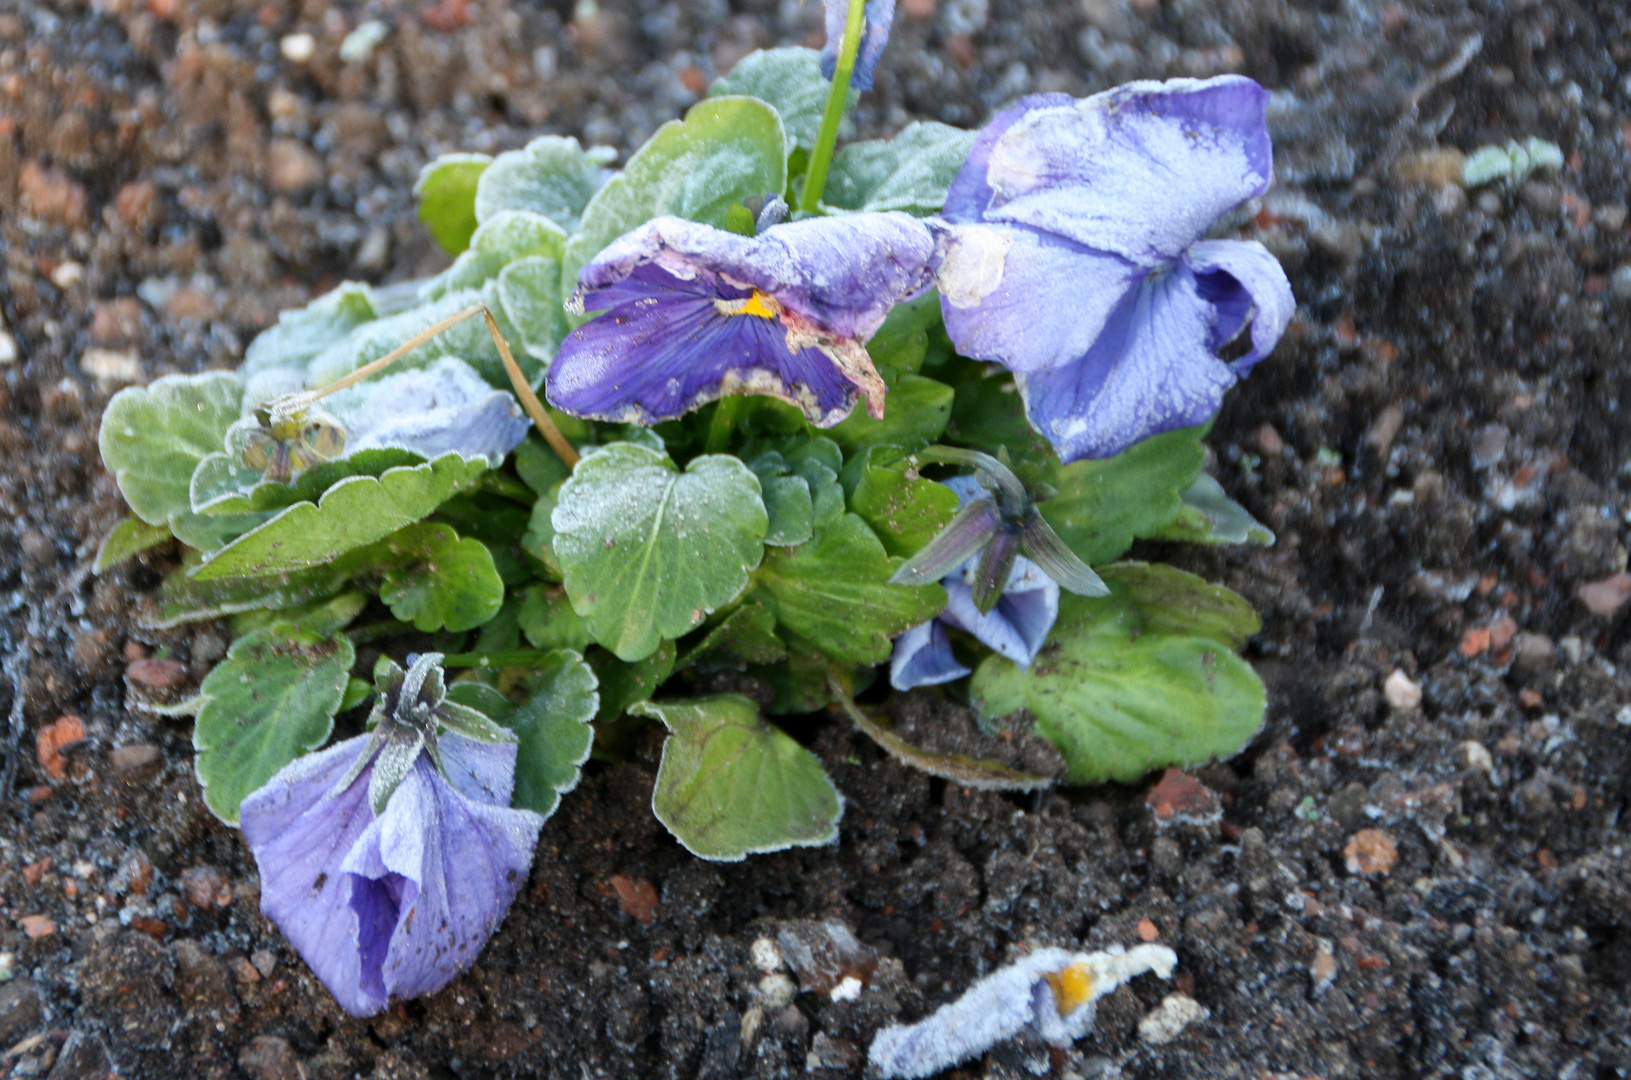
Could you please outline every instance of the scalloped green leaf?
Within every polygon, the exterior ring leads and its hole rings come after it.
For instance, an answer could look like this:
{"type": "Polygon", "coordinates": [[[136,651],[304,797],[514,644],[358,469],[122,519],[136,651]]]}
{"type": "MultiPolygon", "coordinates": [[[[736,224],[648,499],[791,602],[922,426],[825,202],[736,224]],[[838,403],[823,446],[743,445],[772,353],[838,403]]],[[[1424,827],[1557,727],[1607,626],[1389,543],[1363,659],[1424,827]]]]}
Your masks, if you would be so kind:
{"type": "Polygon", "coordinates": [[[711,629],[677,662],[677,666],[739,666],[747,664],[765,665],[778,663],[788,658],[788,649],[776,635],[776,617],[760,603],[747,603],[732,612],[711,629]]]}
{"type": "Polygon", "coordinates": [[[931,121],[910,123],[891,139],[850,143],[835,156],[823,194],[823,208],[832,211],[872,212],[903,211],[924,217],[943,207],[950,183],[964,163],[978,133],[931,121]]]}
{"type": "Polygon", "coordinates": [[[943,485],[917,476],[909,469],[906,456],[895,447],[872,447],[846,465],[845,480],[854,480],[849,497],[849,507],[873,529],[890,555],[909,557],[928,544],[955,516],[959,503],[956,494],[943,485]]]}
{"type": "Polygon", "coordinates": [[[460,633],[483,625],[496,615],[504,600],[504,586],[488,548],[478,540],[460,536],[450,524],[420,522],[401,529],[378,544],[379,557],[393,564],[382,574],[379,596],[395,617],[422,632],[441,630],[460,633]]]}
{"type": "Polygon", "coordinates": [[[1084,562],[1094,565],[1114,559],[1126,551],[1135,537],[1151,536],[1183,510],[1181,496],[1201,472],[1205,459],[1201,428],[1187,428],[1153,436],[1108,459],[1079,461],[1054,469],[1047,481],[1059,494],[1038,504],[1045,519],[1084,562]]]}
{"type": "Polygon", "coordinates": [[[297,757],[324,744],[332,729],[332,720],[343,699],[355,655],[350,640],[343,636],[325,637],[284,623],[252,632],[234,642],[225,659],[206,676],[200,688],[202,703],[194,729],[195,767],[207,806],[223,821],[236,825],[241,801],[297,757]]]}
{"type": "MultiPolygon", "coordinates": [[[[756,51],[740,59],[727,75],[716,81],[708,91],[709,98],[731,95],[752,97],[770,104],[781,116],[789,142],[788,153],[796,146],[808,151],[814,148],[824,108],[832,86],[821,72],[819,51],[800,47],[783,47],[756,51]]],[[[851,109],[859,98],[859,92],[851,90],[847,104],[851,109]]],[[[846,120],[839,137],[846,137],[852,126],[846,120]]]]}
{"type": "Polygon", "coordinates": [[[637,704],[631,712],[661,720],[669,730],[653,792],[653,809],[660,822],[693,854],[713,861],[740,861],[750,854],[834,843],[843,802],[819,761],[783,731],[763,721],[751,699],[729,694],[673,702],[637,704]]]}
{"type": "Polygon", "coordinates": [[[378,317],[379,313],[372,290],[367,284],[347,281],[312,301],[303,308],[287,310],[281,313],[277,323],[257,335],[246,349],[240,373],[246,376],[265,370],[280,368],[302,368],[322,350],[342,339],[356,327],[378,317]]]}
{"type": "Polygon", "coordinates": [[[690,110],[683,121],[666,122],[629,160],[623,171],[599,190],[584,209],[579,230],[569,241],[563,261],[562,293],[575,289],[579,270],[609,243],[657,215],[673,215],[724,229],[731,207],[751,197],[782,193],[786,186],[785,132],[775,108],[751,97],[729,96],[705,99],[690,110]]]}
{"type": "Polygon", "coordinates": [[[515,709],[508,721],[519,741],[513,805],[550,817],[563,795],[577,787],[582,764],[589,758],[594,736],[590,722],[596,718],[599,707],[598,680],[593,670],[576,651],[556,649],[534,663],[528,680],[532,690],[528,699],[515,709]]]}
{"type": "Polygon", "coordinates": [[[129,387],[118,392],[107,405],[99,432],[100,453],[134,515],[150,525],[169,525],[173,519],[192,514],[189,490],[193,472],[206,456],[223,451],[226,429],[238,419],[244,384],[235,373],[215,371],[196,375],[164,376],[145,387],[129,387]]]}
{"type": "Polygon", "coordinates": [[[483,459],[467,459],[454,452],[427,463],[388,469],[378,477],[350,476],[331,487],[315,502],[301,502],[289,507],[206,558],[193,577],[206,582],[229,577],[254,577],[303,570],[326,563],[345,553],[378,540],[426,516],[452,495],[474,489],[488,466],[483,459]]]}
{"type": "Polygon", "coordinates": [[[971,696],[982,717],[990,720],[1026,708],[1037,718],[1035,731],[1054,742],[1067,760],[1069,783],[1129,782],[1167,765],[1190,766],[1238,752],[1262,726],[1266,702],[1263,685],[1251,667],[1232,650],[1258,626],[1255,612],[1234,594],[1170,567],[1118,563],[1101,569],[1112,595],[1095,600],[1064,593],[1050,641],[1028,671],[997,655],[985,659],[972,677],[971,696]]]}
{"type": "Polygon", "coordinates": [[[890,445],[914,450],[935,442],[945,429],[952,412],[954,393],[953,388],[935,380],[914,374],[905,374],[889,390],[883,419],[874,419],[863,409],[857,409],[843,421],[824,432],[849,455],[871,446],[890,445]]]}
{"type": "Polygon", "coordinates": [[[167,525],[151,525],[134,516],[128,516],[120,521],[108,534],[99,549],[91,572],[100,574],[134,556],[159,545],[172,538],[173,534],[167,525]]]}
{"type": "Polygon", "coordinates": [[[587,204],[602,184],[602,169],[616,158],[616,151],[609,147],[594,147],[585,151],[575,138],[547,135],[533,139],[524,148],[499,154],[477,180],[474,209],[477,221],[484,224],[506,210],[523,210],[549,217],[567,233],[574,231],[587,204]]]}
{"type": "Polygon", "coordinates": [[[492,163],[492,158],[485,154],[455,153],[442,155],[422,169],[413,191],[418,198],[418,217],[427,227],[434,239],[451,255],[457,255],[465,250],[478,225],[475,206],[480,177],[492,163]]]}
{"type": "Polygon", "coordinates": [[[535,359],[546,363],[551,360],[570,328],[561,301],[561,265],[557,258],[536,255],[520,259],[505,267],[497,279],[497,296],[504,313],[515,327],[523,350],[535,359]]]}
{"type": "Polygon", "coordinates": [[[594,648],[585,654],[600,683],[600,706],[597,720],[604,722],[616,721],[636,703],[648,700],[673,672],[676,665],[676,647],[674,641],[664,640],[653,654],[638,662],[625,663],[603,648],[594,648]]]}
{"type": "Polygon", "coordinates": [[[1181,497],[1182,506],[1178,515],[1150,535],[1157,539],[1217,545],[1251,544],[1271,547],[1276,540],[1273,532],[1261,524],[1242,506],[1227,495],[1217,480],[1203,471],[1181,497]]]}
{"type": "Polygon", "coordinates": [[[552,517],[554,553],[562,568],[568,597],[597,640],[626,662],[652,655],[663,638],[676,638],[701,624],[707,615],[735,599],[747,587],[748,573],[760,563],[768,521],[756,476],[734,456],[707,455],[693,459],[682,473],[662,453],[628,443],[615,443],[583,459],[562,488],[552,517]]]}
{"type": "Polygon", "coordinates": [[[540,649],[570,649],[581,652],[594,641],[582,619],[576,613],[562,587],[536,583],[524,590],[517,613],[518,627],[532,647],[540,649]]]}
{"type": "Polygon", "coordinates": [[[860,517],[846,512],[820,525],[813,540],[796,548],[768,548],[752,594],[774,613],[779,623],[834,660],[850,666],[880,663],[889,657],[894,636],[937,615],[947,604],[946,591],[938,584],[908,587],[888,584],[888,579],[902,560],[890,558],[880,540],[860,517]]]}
{"type": "Polygon", "coordinates": [[[472,235],[468,246],[449,268],[425,283],[420,294],[424,300],[433,300],[454,291],[479,288],[488,281],[498,277],[505,268],[516,261],[530,257],[541,257],[558,263],[567,239],[567,233],[551,218],[527,210],[504,210],[483,221],[472,235]]]}

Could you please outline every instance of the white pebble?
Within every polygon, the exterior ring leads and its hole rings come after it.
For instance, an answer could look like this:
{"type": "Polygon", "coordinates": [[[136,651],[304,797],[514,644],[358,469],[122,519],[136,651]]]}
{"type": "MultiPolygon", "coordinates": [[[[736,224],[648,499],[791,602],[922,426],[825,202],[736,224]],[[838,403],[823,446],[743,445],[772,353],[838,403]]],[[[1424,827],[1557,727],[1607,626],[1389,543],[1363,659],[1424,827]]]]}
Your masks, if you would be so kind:
{"type": "Polygon", "coordinates": [[[1143,1042],[1154,1045],[1161,1045],[1173,1041],[1189,1024],[1209,1017],[1210,1011],[1190,997],[1181,993],[1166,996],[1160,1005],[1141,1020],[1138,1026],[1139,1037],[1143,1042]]]}
{"type": "Polygon", "coordinates": [[[852,975],[846,975],[829,993],[830,999],[835,1002],[843,1002],[855,1000],[859,996],[864,985],[861,980],[852,975]]]}
{"type": "Polygon", "coordinates": [[[365,59],[388,35],[388,29],[384,23],[378,20],[369,20],[362,23],[347,35],[339,48],[339,57],[343,62],[350,63],[365,59]]]}
{"type": "Polygon", "coordinates": [[[69,289],[83,280],[85,269],[81,263],[73,260],[67,260],[57,265],[50,274],[51,281],[60,289],[69,289]]]}
{"type": "Polygon", "coordinates": [[[316,47],[315,37],[311,33],[300,32],[284,36],[280,42],[280,50],[285,58],[292,63],[305,63],[314,56],[316,47]]]}
{"type": "Polygon", "coordinates": [[[82,372],[94,378],[100,383],[138,383],[142,381],[142,371],[139,358],[135,352],[100,348],[89,348],[81,355],[79,365],[82,372]]]}
{"type": "Polygon", "coordinates": [[[19,354],[19,349],[13,336],[8,331],[0,330],[0,366],[9,365],[17,361],[19,354]]]}
{"type": "Polygon", "coordinates": [[[788,975],[780,973],[766,974],[760,981],[758,987],[765,1012],[775,1013],[791,1004],[797,993],[797,986],[788,975]]]}
{"type": "Polygon", "coordinates": [[[1422,687],[1412,680],[1400,669],[1395,669],[1386,679],[1383,686],[1383,694],[1391,708],[1398,710],[1411,710],[1419,707],[1422,700],[1422,687]]]}
{"type": "Polygon", "coordinates": [[[1477,771],[1482,771],[1492,776],[1494,771],[1494,763],[1490,751],[1480,743],[1471,739],[1462,743],[1461,749],[1462,759],[1467,768],[1477,771]]]}
{"type": "Polygon", "coordinates": [[[766,973],[772,973],[783,969],[784,959],[781,950],[775,941],[768,937],[760,937],[750,945],[750,958],[755,967],[766,973]]]}

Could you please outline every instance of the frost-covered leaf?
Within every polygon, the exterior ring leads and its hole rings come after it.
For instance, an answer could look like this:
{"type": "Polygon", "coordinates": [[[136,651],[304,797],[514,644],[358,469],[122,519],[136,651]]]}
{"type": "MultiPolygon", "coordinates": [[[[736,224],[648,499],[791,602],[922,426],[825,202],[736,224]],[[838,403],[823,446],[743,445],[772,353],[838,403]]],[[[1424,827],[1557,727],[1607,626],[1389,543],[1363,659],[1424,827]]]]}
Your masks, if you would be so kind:
{"type": "Polygon", "coordinates": [[[833,843],[843,803],[819,761],[780,729],[763,722],[753,701],[736,694],[661,703],[649,702],[635,706],[632,712],[661,720],[671,733],[665,744],[652,799],[655,814],[683,846],[699,857],[720,861],[739,861],[749,854],[833,843]]]}
{"type": "Polygon", "coordinates": [[[239,372],[246,376],[275,368],[302,369],[319,352],[343,338],[356,327],[379,316],[373,293],[365,283],[345,282],[301,308],[282,311],[277,323],[256,336],[248,346],[239,372]]]}
{"type": "MultiPolygon", "coordinates": [[[[308,382],[315,387],[326,386],[370,362],[387,355],[433,325],[484,302],[482,290],[454,290],[432,300],[362,325],[314,357],[308,368],[308,382]]],[[[439,333],[397,359],[390,369],[395,372],[428,367],[445,355],[455,357],[469,364],[489,383],[506,390],[510,385],[498,352],[484,321],[478,313],[439,333]]],[[[496,295],[497,283],[487,282],[496,295]]]]}
{"type": "Polygon", "coordinates": [[[944,430],[951,415],[954,393],[952,387],[917,374],[905,374],[888,392],[885,413],[883,419],[874,419],[863,410],[855,410],[844,421],[825,431],[848,455],[870,446],[890,445],[914,450],[935,442],[944,430]]]}
{"type": "Polygon", "coordinates": [[[649,699],[674,671],[676,660],[676,647],[673,641],[664,640],[654,653],[639,662],[625,663],[603,648],[593,649],[585,656],[599,679],[600,705],[597,719],[604,722],[616,720],[624,715],[632,705],[649,699]]]}
{"type": "Polygon", "coordinates": [[[189,575],[199,560],[194,555],[160,584],[157,610],[144,611],[140,624],[149,628],[166,628],[184,623],[224,617],[247,611],[278,611],[295,608],[334,596],[345,587],[352,574],[351,566],[334,563],[302,571],[248,579],[238,578],[199,582],[189,575]]]}
{"type": "Polygon", "coordinates": [[[525,680],[529,697],[515,706],[494,688],[473,679],[458,682],[448,689],[448,700],[481,712],[490,719],[513,730],[518,742],[513,806],[532,810],[547,818],[556,810],[562,795],[577,787],[581,766],[588,758],[595,733],[590,725],[599,710],[598,680],[594,671],[575,651],[555,649],[530,665],[525,680]]]}
{"type": "Polygon", "coordinates": [[[525,148],[500,153],[477,181],[474,209],[476,219],[484,224],[506,210],[525,210],[548,217],[569,233],[575,230],[585,206],[601,185],[603,168],[617,156],[614,149],[600,146],[584,151],[575,138],[547,135],[532,140],[525,148]]]}
{"type": "Polygon", "coordinates": [[[330,638],[282,624],[255,631],[234,642],[225,659],[208,674],[200,687],[203,700],[194,731],[195,766],[206,804],[225,822],[236,825],[240,802],[295,758],[324,744],[332,728],[332,720],[341,703],[355,657],[352,645],[344,635],[330,638]]]}
{"type": "Polygon", "coordinates": [[[836,155],[822,196],[825,208],[850,211],[904,211],[922,216],[942,208],[950,183],[964,163],[977,133],[934,122],[913,122],[889,140],[873,140],[849,144],[836,155]]]}
{"type": "Polygon", "coordinates": [[[194,473],[189,489],[194,511],[205,514],[238,514],[281,510],[297,503],[316,500],[331,487],[348,477],[381,475],[389,469],[423,464],[425,457],[401,447],[366,449],[339,459],[320,463],[295,475],[289,482],[266,481],[261,473],[243,469],[234,457],[224,452],[206,457],[194,473]]]}
{"type": "Polygon", "coordinates": [[[93,573],[100,574],[134,556],[161,544],[173,537],[168,525],[151,525],[134,516],[130,516],[123,519],[111,530],[99,549],[93,568],[93,573]]]}
{"type": "Polygon", "coordinates": [[[493,161],[488,155],[469,153],[444,154],[423,168],[413,190],[419,200],[418,215],[433,237],[449,254],[456,255],[465,250],[478,224],[475,206],[479,179],[493,161]]]}
{"type": "Polygon", "coordinates": [[[535,584],[524,590],[517,614],[518,627],[532,647],[540,649],[570,649],[581,652],[594,641],[587,627],[574,610],[564,590],[558,586],[535,584]]]}
{"type": "MultiPolygon", "coordinates": [[[[824,107],[832,86],[821,72],[819,51],[799,47],[783,47],[750,53],[737,62],[728,75],[716,81],[707,92],[709,97],[736,95],[756,98],[772,105],[781,116],[789,143],[789,153],[796,146],[808,151],[814,148],[824,107]]],[[[848,104],[851,108],[859,98],[859,92],[850,90],[848,104]]]]}
{"type": "Polygon", "coordinates": [[[1249,605],[1227,591],[1170,567],[1118,563],[1101,569],[1113,595],[1095,600],[1064,593],[1049,644],[1027,671],[1001,656],[988,657],[974,674],[970,693],[983,718],[995,718],[1026,708],[1037,718],[1035,731],[1054,742],[1066,758],[1070,783],[1128,782],[1165,765],[1189,766],[1237,752],[1262,725],[1265,691],[1254,670],[1232,650],[1258,625],[1249,605]]]}
{"type": "Polygon", "coordinates": [[[209,372],[201,374],[163,376],[148,386],[124,388],[113,397],[104,413],[99,436],[101,456],[134,514],[149,525],[169,525],[174,518],[192,514],[189,490],[193,472],[206,456],[223,451],[226,430],[238,419],[244,386],[237,375],[229,372],[209,372]]]}
{"type": "Polygon", "coordinates": [[[1273,532],[1261,524],[1243,507],[1228,496],[1216,479],[1203,471],[1181,497],[1183,505],[1177,516],[1149,535],[1157,539],[1220,545],[1252,544],[1271,547],[1275,540],[1273,532]]]}
{"type": "Polygon", "coordinates": [[[889,657],[893,638],[910,627],[935,617],[946,605],[946,592],[939,584],[911,587],[891,585],[887,581],[901,560],[890,558],[878,538],[861,518],[853,514],[842,514],[818,527],[812,541],[793,548],[770,548],[757,575],[754,596],[770,609],[782,625],[834,660],[852,666],[880,663],[889,657]]]}
{"type": "Polygon", "coordinates": [[[306,569],[383,538],[409,524],[421,520],[452,495],[476,488],[487,461],[448,454],[432,462],[389,469],[378,477],[350,476],[331,487],[315,502],[298,502],[208,557],[195,573],[197,580],[206,581],[230,577],[254,577],[306,569]]]}
{"type": "Polygon", "coordinates": [[[703,636],[677,664],[681,667],[756,664],[760,665],[777,663],[787,658],[788,650],[777,636],[775,616],[760,603],[747,603],[732,612],[703,636]]]}
{"type": "Polygon", "coordinates": [[[516,329],[522,351],[536,359],[547,364],[570,329],[561,301],[561,266],[558,259],[539,255],[521,259],[508,265],[498,276],[496,288],[501,309],[516,329]]]}
{"type": "Polygon", "coordinates": [[[403,528],[378,544],[379,558],[392,564],[382,575],[379,593],[396,618],[423,632],[442,630],[461,633],[487,623],[497,612],[504,600],[504,586],[486,546],[476,539],[459,536],[452,526],[438,523],[419,522],[403,528]]]}
{"type": "Polygon", "coordinates": [[[1109,459],[1083,460],[1055,469],[1047,480],[1059,495],[1038,504],[1044,517],[1077,556],[1090,565],[1112,560],[1125,552],[1135,537],[1153,535],[1182,510],[1181,495],[1200,474],[1205,458],[1199,428],[1186,428],[1150,437],[1109,459]]]}
{"type": "Polygon", "coordinates": [[[789,464],[780,454],[772,451],[756,458],[750,465],[760,482],[762,496],[770,524],[764,542],[769,545],[788,546],[806,542],[813,534],[813,503],[810,485],[803,477],[792,475],[789,464]]]}
{"type": "Polygon", "coordinates": [[[454,291],[480,288],[486,282],[497,277],[510,264],[529,257],[541,257],[558,263],[566,241],[566,234],[555,221],[541,214],[523,210],[503,210],[483,222],[470,238],[469,245],[447,270],[426,282],[421,291],[422,299],[433,300],[454,291]]]}
{"type": "Polygon", "coordinates": [[[955,517],[959,504],[956,494],[946,486],[910,473],[905,455],[895,447],[871,447],[846,465],[845,480],[851,485],[849,505],[876,533],[890,555],[909,557],[923,548],[955,517]]]}
{"type": "Polygon", "coordinates": [[[583,213],[579,232],[570,239],[563,262],[562,293],[575,290],[579,269],[611,242],[648,220],[661,215],[672,215],[724,228],[731,208],[751,197],[782,193],[786,186],[785,134],[777,110],[754,98],[726,96],[704,100],[691,109],[684,120],[665,123],[630,159],[622,173],[612,178],[590,201],[583,213]]]}
{"type": "Polygon", "coordinates": [[[649,657],[663,638],[676,638],[701,624],[707,615],[740,595],[761,558],[768,522],[756,477],[737,459],[721,454],[694,458],[682,473],[660,452],[626,443],[615,443],[582,460],[561,491],[553,516],[553,551],[563,570],[567,593],[597,641],[627,661],[649,657]]]}

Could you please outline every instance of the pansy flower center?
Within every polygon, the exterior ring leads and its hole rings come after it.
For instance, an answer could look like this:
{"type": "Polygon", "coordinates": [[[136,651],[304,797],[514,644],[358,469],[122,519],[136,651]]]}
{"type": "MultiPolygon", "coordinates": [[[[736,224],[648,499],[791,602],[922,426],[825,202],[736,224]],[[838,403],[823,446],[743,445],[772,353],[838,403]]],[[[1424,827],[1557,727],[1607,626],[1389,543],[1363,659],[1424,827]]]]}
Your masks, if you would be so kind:
{"type": "Polygon", "coordinates": [[[714,299],[717,310],[726,315],[752,315],[767,319],[776,319],[782,312],[782,305],[773,297],[755,288],[748,298],[736,300],[714,299]]]}

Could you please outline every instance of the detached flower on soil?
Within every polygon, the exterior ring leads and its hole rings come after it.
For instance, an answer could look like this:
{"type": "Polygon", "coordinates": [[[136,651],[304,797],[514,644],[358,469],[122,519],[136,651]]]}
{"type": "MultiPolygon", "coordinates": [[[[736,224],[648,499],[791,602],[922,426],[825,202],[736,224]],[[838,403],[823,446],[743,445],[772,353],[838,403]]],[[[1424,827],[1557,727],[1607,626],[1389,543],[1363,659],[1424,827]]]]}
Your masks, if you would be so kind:
{"type": "MultiPolygon", "coordinates": [[[[971,673],[969,668],[956,661],[947,633],[948,626],[967,632],[998,653],[1026,668],[1036,658],[1058,614],[1060,587],[1029,559],[1016,556],[994,607],[982,612],[976,603],[972,589],[979,568],[972,557],[940,582],[948,593],[948,605],[935,619],[911,628],[895,640],[890,673],[890,682],[898,691],[948,682],[971,673]]],[[[946,482],[965,506],[987,495],[973,477],[956,477],[946,482]]]]}
{"type": "Polygon", "coordinates": [[[1219,216],[1267,190],[1272,180],[1272,152],[1265,120],[1266,91],[1247,78],[1225,75],[1214,79],[1133,83],[1080,101],[1058,93],[1028,97],[1004,112],[981,132],[945,201],[946,253],[938,274],[946,328],[960,353],[999,361],[1014,371],[1031,421],[1066,461],[1113,456],[1148,436],[1204,422],[1216,413],[1223,393],[1273,349],[1295,308],[1289,284],[1276,259],[1260,243],[1202,240],[1219,216]]]}
{"type": "Polygon", "coordinates": [[[845,418],[864,393],[872,416],[881,417],[886,387],[863,346],[896,303],[919,295],[932,282],[935,241],[927,226],[908,214],[895,212],[862,214],[777,225],[752,238],[672,217],[657,218],[615,241],[581,271],[571,311],[605,311],[567,336],[547,373],[547,397],[557,408],[584,417],[649,425],[676,417],[730,393],[768,394],[795,405],[817,426],[830,427],[845,418]]]}
{"type": "Polygon", "coordinates": [[[1104,952],[1074,954],[1059,948],[1044,948],[977,981],[963,996],[914,1025],[893,1025],[877,1033],[868,1054],[874,1075],[884,1080],[911,1080],[928,1077],[974,1057],[1029,1028],[1050,1045],[1063,1047],[1092,1031],[1097,1001],[1134,977],[1150,972],[1169,979],[1177,959],[1173,950],[1159,945],[1142,945],[1125,952],[1118,945],[1104,952]]]}
{"type": "Polygon", "coordinates": [[[509,809],[517,749],[509,733],[476,712],[445,700],[438,653],[411,658],[407,672],[385,659],[376,670],[377,701],[370,719],[374,731],[295,760],[241,804],[241,828],[258,864],[262,881],[262,907],[348,1013],[365,1017],[380,1012],[392,997],[409,998],[437,990],[470,966],[502,919],[526,878],[542,819],[536,812],[509,809]]]}
{"type": "MultiPolygon", "coordinates": [[[[850,82],[851,90],[867,91],[872,89],[874,70],[887,44],[894,13],[895,0],[867,0],[864,15],[864,27],[850,82]]],[[[840,43],[845,29],[850,0],[825,0],[826,44],[821,55],[821,69],[824,76],[831,81],[835,71],[840,43]]]]}

